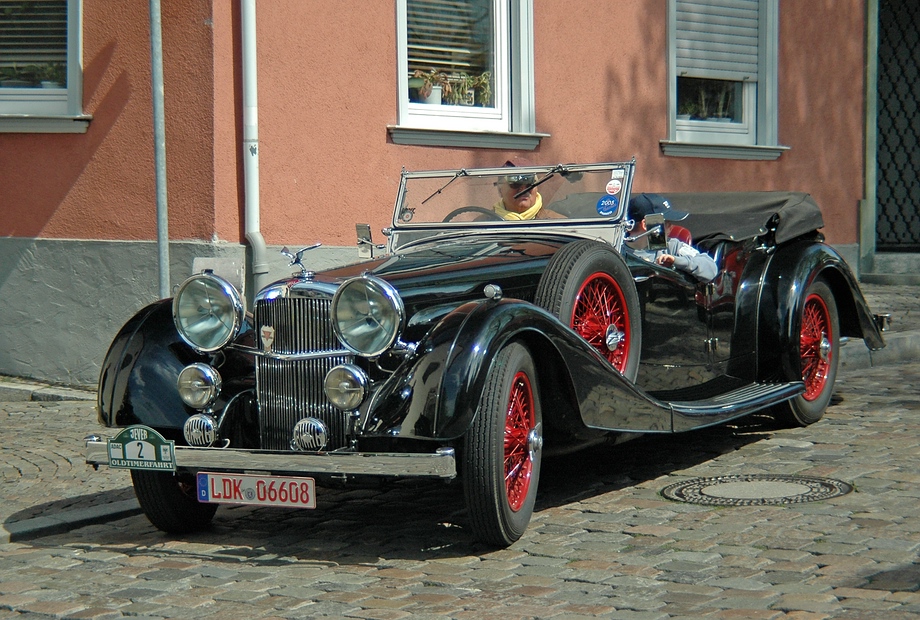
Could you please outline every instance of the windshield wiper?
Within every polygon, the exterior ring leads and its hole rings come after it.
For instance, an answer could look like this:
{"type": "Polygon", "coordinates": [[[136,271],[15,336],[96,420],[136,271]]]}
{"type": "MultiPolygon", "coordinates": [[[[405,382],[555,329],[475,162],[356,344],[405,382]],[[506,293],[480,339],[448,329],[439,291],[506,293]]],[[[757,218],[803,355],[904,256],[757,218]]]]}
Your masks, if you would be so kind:
{"type": "Polygon", "coordinates": [[[430,199],[439,194],[448,186],[459,177],[469,175],[465,169],[461,169],[450,179],[441,187],[420,203],[423,205],[429,201],[430,199]]]}
{"type": "Polygon", "coordinates": [[[548,180],[558,172],[566,172],[565,166],[558,165],[553,168],[543,177],[533,182],[515,194],[512,198],[516,199],[528,193],[541,184],[548,180]]]}

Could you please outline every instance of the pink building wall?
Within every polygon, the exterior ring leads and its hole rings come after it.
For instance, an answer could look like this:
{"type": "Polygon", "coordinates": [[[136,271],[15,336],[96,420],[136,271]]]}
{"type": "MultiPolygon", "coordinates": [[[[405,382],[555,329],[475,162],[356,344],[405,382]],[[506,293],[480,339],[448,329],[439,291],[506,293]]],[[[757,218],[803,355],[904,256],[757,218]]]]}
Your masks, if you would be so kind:
{"type": "MultiPolygon", "coordinates": [[[[150,75],[149,17],[146,3],[114,3],[103,0],[84,1],[84,111],[94,117],[85,134],[0,134],[0,200],[4,214],[0,231],[2,235],[21,237],[130,240],[155,239],[156,223],[150,75]]],[[[209,2],[164,3],[164,32],[170,221],[179,237],[210,238],[212,225],[213,184],[208,179],[211,169],[211,28],[204,23],[210,16],[209,2]]]]}
{"type": "MultiPolygon", "coordinates": [[[[540,163],[638,158],[637,191],[702,191],[789,189],[812,192],[824,210],[828,241],[849,245],[857,241],[857,202],[863,195],[864,6],[827,0],[782,3],[780,28],[779,141],[791,149],[774,162],[666,157],[658,145],[667,135],[667,62],[666,3],[659,0],[618,0],[612,7],[575,10],[565,3],[535,2],[535,63],[537,131],[552,134],[528,157],[540,163]]],[[[401,167],[420,169],[501,164],[513,152],[395,145],[389,142],[386,127],[396,124],[396,20],[393,2],[330,3],[313,0],[276,0],[257,4],[262,233],[269,244],[322,242],[333,246],[353,246],[355,221],[370,221],[375,231],[387,225],[401,167]]],[[[0,235],[17,237],[123,240],[153,240],[156,234],[148,5],[84,0],[84,110],[94,117],[86,134],[0,134],[0,235]]],[[[163,3],[163,25],[170,238],[177,240],[242,242],[241,90],[238,4],[205,0],[163,3]]]]}

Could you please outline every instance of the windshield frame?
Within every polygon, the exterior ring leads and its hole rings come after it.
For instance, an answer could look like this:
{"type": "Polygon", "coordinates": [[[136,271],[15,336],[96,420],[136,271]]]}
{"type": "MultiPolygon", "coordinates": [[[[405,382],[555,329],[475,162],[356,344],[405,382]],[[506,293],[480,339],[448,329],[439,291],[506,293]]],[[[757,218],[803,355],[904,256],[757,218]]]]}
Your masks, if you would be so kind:
{"type": "MultiPolygon", "coordinates": [[[[416,209],[435,198],[449,192],[452,187],[469,180],[498,180],[509,175],[509,167],[475,168],[411,171],[403,169],[392,218],[393,229],[424,229],[450,227],[480,226],[482,222],[434,221],[417,220],[413,215],[416,209]],[[442,179],[443,183],[432,185],[435,189],[427,193],[423,190],[424,200],[410,206],[408,199],[408,190],[413,181],[422,179],[442,179]]],[[[528,187],[540,188],[544,186],[546,181],[556,176],[563,178],[576,176],[580,173],[596,174],[608,170],[613,174],[613,170],[621,170],[623,174],[619,177],[622,187],[616,195],[619,199],[617,208],[610,215],[567,218],[581,220],[591,223],[618,221],[624,214],[631,190],[635,164],[635,160],[624,162],[612,162],[589,164],[565,164],[519,167],[513,167],[513,175],[524,176],[534,175],[535,179],[528,187]]],[[[531,220],[500,222],[506,225],[514,225],[535,222],[531,220]]],[[[551,207],[551,202],[543,206],[551,207]]]]}
{"type": "Polygon", "coordinates": [[[392,228],[386,229],[389,251],[434,239],[481,233],[502,234],[530,230],[602,239],[618,247],[623,239],[627,207],[635,171],[634,160],[585,164],[562,164],[516,167],[472,168],[414,171],[403,169],[392,218],[392,228]],[[580,197],[580,214],[568,213],[557,219],[504,220],[496,215],[494,220],[483,213],[478,221],[446,221],[434,216],[426,222],[424,216],[442,212],[454,207],[466,207],[470,191],[478,191],[482,200],[475,207],[476,211],[487,212],[493,201],[501,198],[495,186],[508,175],[535,177],[530,184],[539,191],[544,190],[550,198],[545,200],[544,206],[551,210],[568,198],[580,197]],[[615,209],[608,214],[592,201],[601,198],[608,200],[605,206],[615,205],[615,209]],[[427,212],[428,207],[440,201],[439,212],[427,212]],[[464,183],[475,183],[479,186],[464,188],[464,183]]]}

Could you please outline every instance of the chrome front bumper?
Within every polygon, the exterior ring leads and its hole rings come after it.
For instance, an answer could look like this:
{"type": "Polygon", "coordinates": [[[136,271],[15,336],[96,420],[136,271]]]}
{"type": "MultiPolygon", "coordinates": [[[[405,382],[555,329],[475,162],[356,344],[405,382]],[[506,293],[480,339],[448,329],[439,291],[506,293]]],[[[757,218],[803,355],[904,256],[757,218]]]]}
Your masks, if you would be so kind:
{"type": "MultiPolygon", "coordinates": [[[[420,477],[451,478],[456,477],[456,462],[454,450],[450,448],[440,448],[433,453],[425,454],[414,453],[298,452],[274,452],[242,449],[175,446],[176,468],[217,472],[230,471],[284,475],[365,475],[395,477],[420,477]]],[[[106,438],[91,436],[86,439],[86,462],[95,466],[109,464],[106,438]]]]}

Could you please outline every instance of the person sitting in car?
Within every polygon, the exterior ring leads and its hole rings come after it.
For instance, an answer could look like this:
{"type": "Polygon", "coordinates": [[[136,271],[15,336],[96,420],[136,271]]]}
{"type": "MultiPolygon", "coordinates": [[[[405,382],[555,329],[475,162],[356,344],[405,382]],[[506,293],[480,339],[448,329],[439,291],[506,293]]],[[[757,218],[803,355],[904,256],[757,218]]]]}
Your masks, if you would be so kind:
{"type": "MultiPolygon", "coordinates": [[[[530,187],[536,180],[535,174],[510,174],[500,178],[496,184],[501,198],[492,208],[503,220],[526,220],[556,218],[563,218],[564,216],[543,206],[543,200],[541,195],[535,187],[530,187]]],[[[520,167],[532,164],[520,159],[506,161],[505,167],[520,167]]]]}
{"type": "Polygon", "coordinates": [[[638,237],[643,233],[647,232],[646,217],[652,214],[664,215],[664,233],[666,240],[666,248],[659,250],[649,250],[649,235],[628,243],[640,257],[666,267],[670,267],[686,272],[701,282],[709,282],[717,276],[718,268],[714,260],[709,255],[699,251],[691,245],[671,235],[671,222],[680,221],[686,218],[689,214],[672,208],[667,200],[656,194],[640,194],[629,199],[628,218],[634,222],[631,232],[634,237],[638,237]]]}

